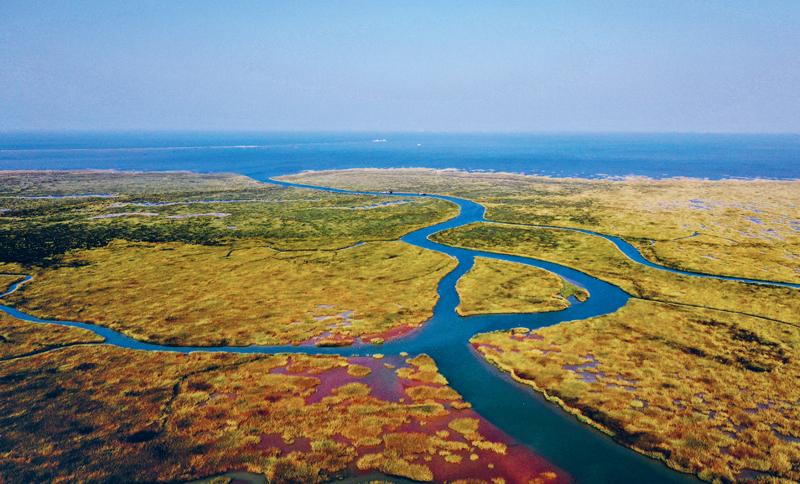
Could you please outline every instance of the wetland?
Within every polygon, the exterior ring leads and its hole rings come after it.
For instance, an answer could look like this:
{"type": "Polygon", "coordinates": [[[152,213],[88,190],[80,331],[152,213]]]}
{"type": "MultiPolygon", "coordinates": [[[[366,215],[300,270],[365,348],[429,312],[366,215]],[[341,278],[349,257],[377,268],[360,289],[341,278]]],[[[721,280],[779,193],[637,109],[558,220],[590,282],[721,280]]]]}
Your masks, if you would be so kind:
{"type": "Polygon", "coordinates": [[[111,479],[101,459],[88,468],[82,462],[94,455],[115,455],[126,472],[144,479],[190,480],[239,470],[261,474],[276,482],[315,481],[376,472],[418,480],[452,481],[471,478],[497,482],[626,481],[672,482],[692,479],[661,464],[708,480],[758,478],[797,480],[799,464],[796,365],[798,338],[796,265],[781,268],[769,261],[796,257],[796,240],[779,225],[797,218],[790,181],[752,188],[789,197],[788,208],[778,209],[771,199],[747,201],[745,184],[719,187],[710,182],[589,181],[422,170],[355,171],[305,173],[264,183],[235,175],[19,172],[3,179],[2,258],[5,285],[0,390],[19,399],[3,399],[12,432],[4,438],[0,472],[12,479],[111,479]],[[681,219],[689,232],[707,219],[652,217],[652,206],[636,208],[636,190],[652,200],[701,200],[715,200],[735,189],[746,207],[717,219],[716,238],[743,231],[739,219],[758,209],[765,232],[758,241],[731,238],[748,247],[733,252],[739,263],[722,265],[697,255],[726,246],[675,237],[671,249],[658,248],[662,234],[681,219]],[[95,425],[58,413],[81,398],[101,417],[95,425]],[[609,239],[564,227],[622,236],[652,267],[630,259],[609,239]],[[537,211],[550,196],[564,209],[561,218],[537,211]],[[638,233],[621,222],[641,225],[646,212],[651,215],[652,231],[638,233]],[[45,426],[64,443],[56,454],[54,440],[41,440],[45,426]],[[765,257],[764,271],[753,271],[754,253],[765,257]]]}

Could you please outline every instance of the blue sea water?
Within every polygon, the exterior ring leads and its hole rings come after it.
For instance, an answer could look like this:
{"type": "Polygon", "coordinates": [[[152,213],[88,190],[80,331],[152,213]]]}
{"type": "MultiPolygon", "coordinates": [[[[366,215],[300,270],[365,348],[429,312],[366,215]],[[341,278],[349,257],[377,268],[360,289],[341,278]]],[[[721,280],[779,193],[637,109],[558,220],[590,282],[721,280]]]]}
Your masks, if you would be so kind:
{"type": "Polygon", "coordinates": [[[609,134],[605,135],[377,133],[126,133],[0,133],[0,169],[64,169],[181,170],[238,172],[260,179],[304,170],[365,167],[421,167],[518,172],[554,176],[594,177],[639,175],[657,178],[680,176],[715,179],[726,178],[766,178],[789,179],[800,178],[800,135],[646,134],[609,134]]]}

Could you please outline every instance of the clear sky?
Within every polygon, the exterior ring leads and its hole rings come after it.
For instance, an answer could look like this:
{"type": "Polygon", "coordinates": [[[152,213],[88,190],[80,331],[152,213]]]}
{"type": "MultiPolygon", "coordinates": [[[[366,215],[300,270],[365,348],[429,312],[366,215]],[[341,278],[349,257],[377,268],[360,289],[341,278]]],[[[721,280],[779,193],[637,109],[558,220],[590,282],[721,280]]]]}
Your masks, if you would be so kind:
{"type": "Polygon", "coordinates": [[[569,131],[800,132],[800,0],[680,0],[476,2],[462,1],[250,1],[77,1],[0,0],[0,130],[31,129],[329,130],[406,131],[569,131]]]}

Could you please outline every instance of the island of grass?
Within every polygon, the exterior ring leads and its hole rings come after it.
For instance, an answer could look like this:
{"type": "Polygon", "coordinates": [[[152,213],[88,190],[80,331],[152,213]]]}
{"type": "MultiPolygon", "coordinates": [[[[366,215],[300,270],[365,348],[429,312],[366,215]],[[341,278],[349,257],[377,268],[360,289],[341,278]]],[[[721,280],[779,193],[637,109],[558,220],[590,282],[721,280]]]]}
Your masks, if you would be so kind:
{"type": "Polygon", "coordinates": [[[440,279],[456,265],[454,260],[442,254],[419,249],[397,241],[405,233],[454,216],[457,208],[445,201],[336,194],[259,183],[241,176],[182,173],[60,172],[14,172],[0,174],[0,193],[6,193],[0,224],[0,259],[3,272],[32,274],[34,280],[6,299],[9,303],[44,318],[79,320],[113,328],[136,339],[163,344],[204,346],[301,344],[346,345],[359,342],[375,344],[409,332],[429,318],[437,298],[436,287],[440,279]]]}
{"type": "Polygon", "coordinates": [[[569,298],[573,296],[580,301],[585,301],[588,297],[588,293],[548,271],[534,267],[516,263],[481,257],[476,257],[474,266],[455,285],[461,300],[456,312],[463,315],[498,313],[528,313],[564,310],[570,305],[569,298]]]}

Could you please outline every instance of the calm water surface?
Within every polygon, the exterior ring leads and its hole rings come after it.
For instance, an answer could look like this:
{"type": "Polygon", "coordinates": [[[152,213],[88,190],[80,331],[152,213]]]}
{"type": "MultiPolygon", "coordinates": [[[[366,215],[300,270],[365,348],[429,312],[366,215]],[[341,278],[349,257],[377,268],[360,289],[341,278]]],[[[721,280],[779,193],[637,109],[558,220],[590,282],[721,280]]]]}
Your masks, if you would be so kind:
{"type": "Polygon", "coordinates": [[[230,171],[261,179],[304,170],[364,167],[419,167],[506,171],[555,176],[580,176],[585,177],[639,175],[654,177],[684,176],[714,179],[732,177],[800,178],[800,135],[692,135],[688,134],[634,135],[543,135],[521,134],[339,133],[244,134],[222,133],[0,133],[0,169],[56,169],[111,168],[130,170],[165,170],[230,171]]]}

